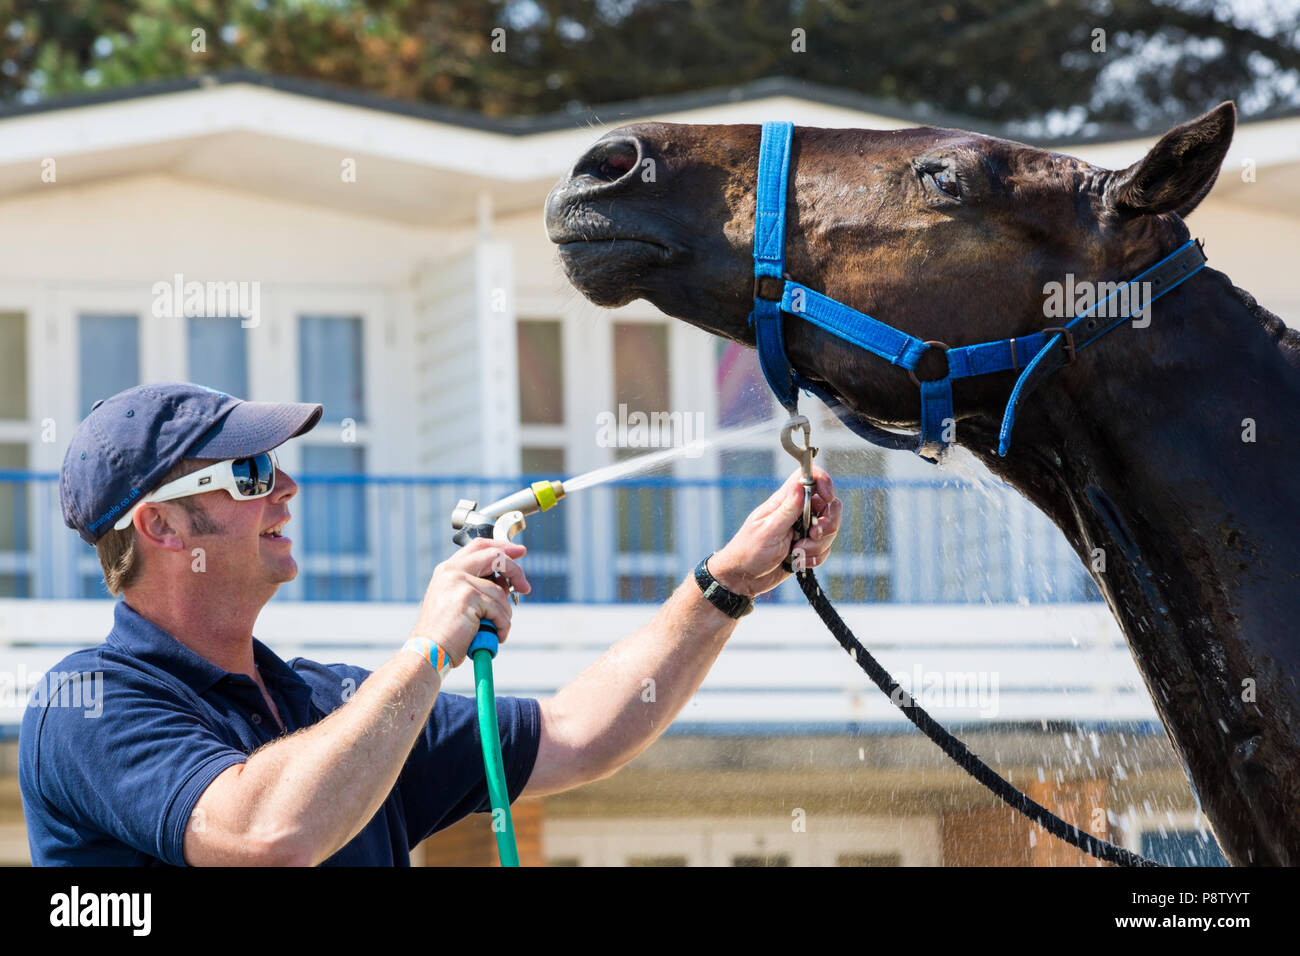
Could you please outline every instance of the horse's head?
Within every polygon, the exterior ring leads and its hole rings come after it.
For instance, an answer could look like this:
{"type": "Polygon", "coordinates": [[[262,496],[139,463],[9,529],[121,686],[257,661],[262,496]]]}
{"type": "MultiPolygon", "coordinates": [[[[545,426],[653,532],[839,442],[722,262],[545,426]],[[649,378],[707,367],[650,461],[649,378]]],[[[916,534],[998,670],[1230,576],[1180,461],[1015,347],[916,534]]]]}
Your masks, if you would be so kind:
{"type": "MultiPolygon", "coordinates": [[[[795,128],[786,209],[786,272],[794,279],[920,339],[957,346],[1007,338],[1065,323],[1045,317],[1046,283],[1126,281],[1188,238],[1183,218],[1204,198],[1216,178],[1235,129],[1235,109],[1229,101],[1164,135],[1140,162],[1113,172],[1063,154],[963,131],[925,127],[891,131],[795,128]]],[[[738,342],[755,344],[746,319],[752,307],[754,213],[760,129],[754,126],[642,123],[609,132],[585,153],[547,198],[546,224],[570,281],[593,302],[609,307],[644,297],[668,314],[738,342]]],[[[883,424],[916,425],[918,415],[917,390],[905,372],[806,323],[786,317],[785,340],[792,364],[807,377],[824,381],[860,413],[883,424]]],[[[1000,417],[1013,377],[1008,373],[961,380],[954,386],[957,418],[1000,417]]],[[[942,374],[943,358],[932,349],[917,368],[922,379],[942,374]]]]}

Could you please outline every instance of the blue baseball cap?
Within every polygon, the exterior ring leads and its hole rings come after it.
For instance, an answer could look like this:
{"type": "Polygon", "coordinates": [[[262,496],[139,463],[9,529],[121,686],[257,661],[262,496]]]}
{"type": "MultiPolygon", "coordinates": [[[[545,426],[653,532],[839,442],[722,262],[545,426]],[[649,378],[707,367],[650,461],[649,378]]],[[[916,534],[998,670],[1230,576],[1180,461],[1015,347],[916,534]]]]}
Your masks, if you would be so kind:
{"type": "Polygon", "coordinates": [[[65,523],[93,546],[121,514],[162,483],[163,477],[184,458],[238,459],[260,454],[312,429],[323,415],[321,404],[249,402],[203,386],[187,383],[156,383],[132,387],[110,398],[97,401],[72,436],[60,471],[60,497],[65,523]]]}

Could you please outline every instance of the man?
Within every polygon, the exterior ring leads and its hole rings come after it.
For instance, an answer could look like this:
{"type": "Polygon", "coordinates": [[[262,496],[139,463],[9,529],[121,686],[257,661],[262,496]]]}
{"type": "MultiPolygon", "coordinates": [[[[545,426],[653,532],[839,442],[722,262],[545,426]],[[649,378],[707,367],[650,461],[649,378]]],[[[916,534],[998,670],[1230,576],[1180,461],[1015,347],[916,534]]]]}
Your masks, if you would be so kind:
{"type": "MultiPolygon", "coordinates": [[[[107,643],[71,654],[52,669],[64,683],[103,674],[99,717],[58,705],[61,688],[26,709],[20,736],[19,777],[33,860],[37,865],[408,864],[410,847],[469,813],[489,810],[472,698],[439,693],[443,672],[464,660],[481,618],[491,619],[507,641],[513,608],[494,571],[526,595],[522,545],[477,539],[435,568],[408,643],[376,671],[298,659],[285,663],[252,635],[258,612],[297,570],[285,528],[297,486],[270,454],[278,445],[313,428],[323,412],[319,404],[245,402],[193,384],[160,384],[135,387],[95,405],[70,442],[59,480],[65,521],[98,550],[109,591],[122,596],[107,643]]],[[[822,563],[838,530],[841,510],[828,475],[817,470],[816,525],[809,537],[792,541],[803,498],[796,475],[752,514],[729,544],[705,560],[701,583],[687,579],[645,627],[617,644],[550,700],[496,699],[509,797],[550,794],[608,776],[649,746],[694,694],[751,599],[787,577],[780,564],[796,546],[811,567],[822,563]],[[655,680],[656,702],[641,697],[645,678],[655,680]]]]}

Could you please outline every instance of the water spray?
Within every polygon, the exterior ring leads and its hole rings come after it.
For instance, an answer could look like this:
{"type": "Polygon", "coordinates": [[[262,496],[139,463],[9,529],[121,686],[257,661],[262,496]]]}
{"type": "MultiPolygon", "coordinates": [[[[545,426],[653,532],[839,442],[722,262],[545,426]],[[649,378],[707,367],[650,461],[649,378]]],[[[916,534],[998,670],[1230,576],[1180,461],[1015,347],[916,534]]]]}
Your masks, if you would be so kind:
{"type": "MultiPolygon", "coordinates": [[[[481,743],[499,855],[503,866],[519,866],[518,856],[505,779],[496,712],[492,662],[499,648],[497,627],[484,617],[467,655],[473,662],[476,700],[481,743]]],[[[459,500],[452,513],[453,542],[461,547],[478,537],[507,543],[526,526],[525,516],[553,508],[566,494],[566,482],[540,481],[482,507],[470,499],[459,500]]],[[[671,449],[597,470],[569,480],[567,491],[575,491],[622,478],[629,474],[655,467],[688,451],[739,441],[772,427],[770,422],[735,431],[727,438],[696,442],[689,448],[671,449]]],[[[807,416],[795,415],[785,423],[780,434],[783,447],[801,464],[804,505],[800,533],[805,535],[812,525],[812,497],[815,487],[811,462],[819,449],[811,446],[811,424],[807,416]],[[802,432],[803,445],[794,442],[794,432],[802,432]]],[[[517,606],[518,593],[500,573],[494,570],[492,578],[506,588],[517,606]]],[[[791,570],[792,555],[786,559],[786,570],[791,570]]]]}

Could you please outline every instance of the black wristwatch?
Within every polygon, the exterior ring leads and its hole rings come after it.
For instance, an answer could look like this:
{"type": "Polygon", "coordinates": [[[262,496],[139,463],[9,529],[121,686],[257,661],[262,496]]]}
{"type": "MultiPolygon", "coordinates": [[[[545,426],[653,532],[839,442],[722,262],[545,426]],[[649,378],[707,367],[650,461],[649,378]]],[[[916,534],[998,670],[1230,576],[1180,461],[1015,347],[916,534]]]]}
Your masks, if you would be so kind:
{"type": "Polygon", "coordinates": [[[707,561],[713,554],[709,554],[695,568],[694,577],[706,600],[731,618],[738,619],[750,613],[753,609],[754,603],[752,598],[730,591],[714,578],[707,568],[707,561]]]}

